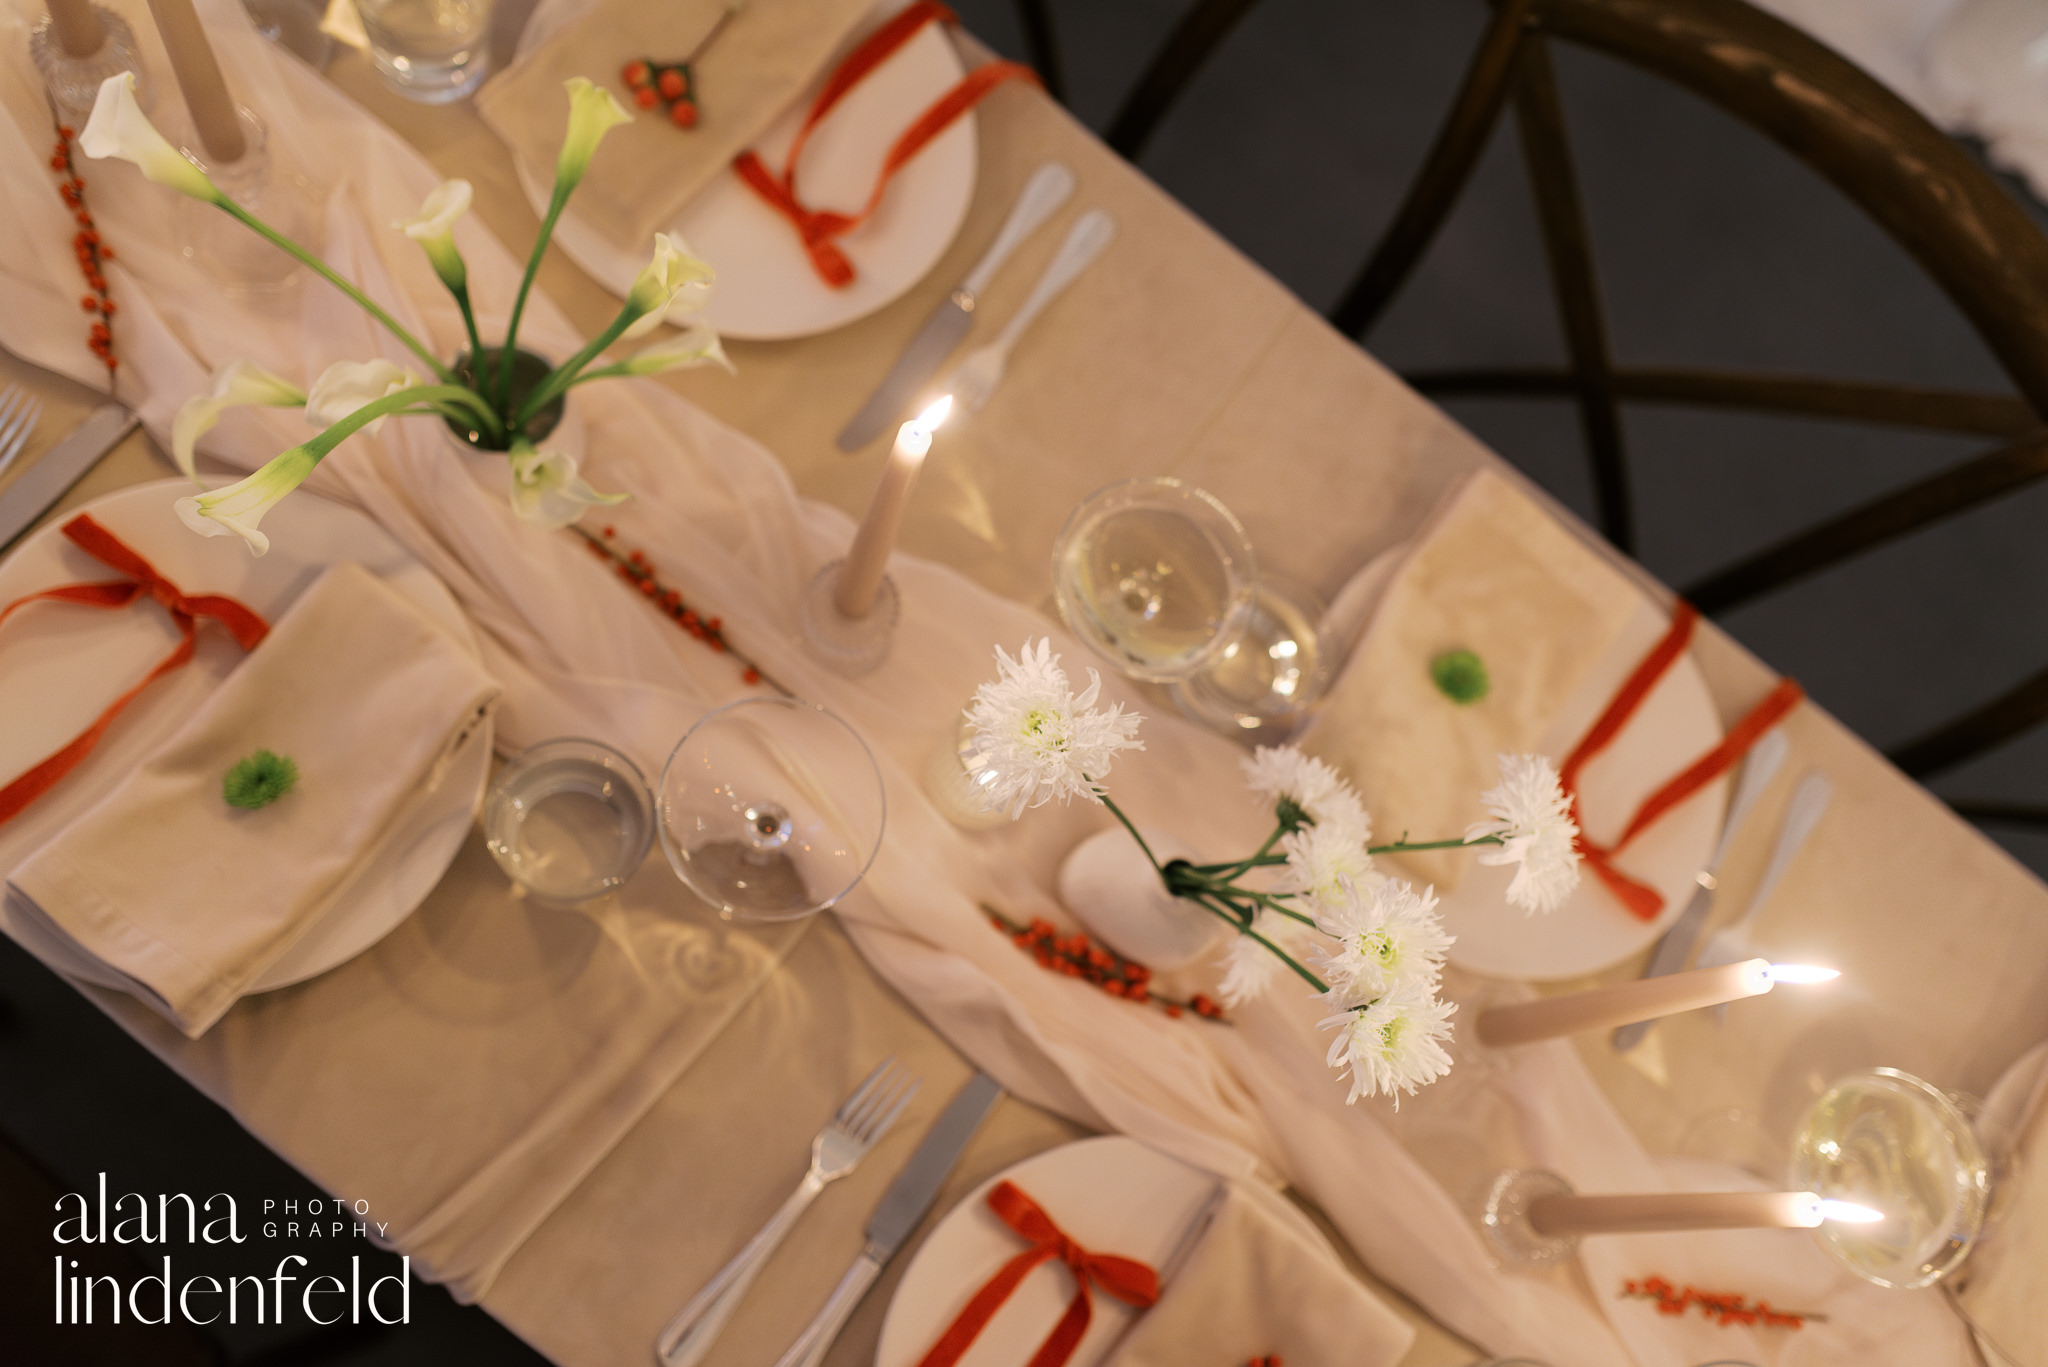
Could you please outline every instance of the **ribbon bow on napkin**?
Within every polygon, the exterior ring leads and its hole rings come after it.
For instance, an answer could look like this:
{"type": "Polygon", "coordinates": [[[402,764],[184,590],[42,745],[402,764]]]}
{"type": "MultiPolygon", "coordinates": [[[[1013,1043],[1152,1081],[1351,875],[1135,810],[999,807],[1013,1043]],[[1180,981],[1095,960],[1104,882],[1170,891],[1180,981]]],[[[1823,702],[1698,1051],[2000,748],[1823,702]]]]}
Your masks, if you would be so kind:
{"type": "Polygon", "coordinates": [[[1615,739],[1647,695],[1689,645],[1699,614],[1691,604],[1679,599],[1664,637],[1647,653],[1561,767],[1560,776],[1579,830],[1576,846],[1585,861],[1632,914],[1646,921],[1656,918],[1663,906],[1663,898],[1654,890],[1620,871],[1611,861],[1638,834],[1679,803],[1739,761],[1760,737],[1804,697],[1802,687],[1792,679],[1781,679],[1769,694],[1732,726],[1719,743],[1644,799],[1613,844],[1597,844],[1585,835],[1575,781],[1582,766],[1615,739]]]}
{"type": "Polygon", "coordinates": [[[835,241],[862,225],[878,206],[894,173],[948,126],[1006,80],[1023,79],[1038,84],[1034,70],[1014,62],[994,61],[972,70],[928,108],[891,144],[866,203],[855,213],[811,209],[797,192],[797,165],[812,131],[854,87],[930,22],[956,22],[956,15],[937,0],[916,0],[852,51],[832,74],[812,104],[779,172],[771,171],[752,150],[742,151],[733,163],[736,175],[797,229],[814,269],[828,286],[842,289],[854,280],[857,272],[835,241]]]}
{"type": "Polygon", "coordinates": [[[0,609],[0,624],[22,606],[40,600],[119,610],[147,596],[165,607],[181,634],[180,643],[139,682],[115,700],[77,737],[0,789],[0,824],[9,820],[61,780],[89,755],[118,715],[154,681],[188,664],[195,652],[198,619],[208,617],[223,624],[246,652],[262,642],[269,628],[258,614],[233,598],[215,595],[187,595],[145,559],[83,512],[61,526],[62,534],[77,546],[130,578],[58,586],[22,597],[0,609]]]}
{"type": "Polygon", "coordinates": [[[992,1189],[987,1199],[994,1214],[1032,1246],[1017,1254],[981,1287],[919,1363],[919,1367],[953,1367],[992,1317],[1031,1270],[1058,1257],[1074,1274],[1077,1291],[1063,1316],[1032,1357],[1027,1367],[1059,1367],[1067,1361],[1088,1329],[1092,1316],[1091,1282],[1118,1299],[1140,1308],[1152,1305],[1160,1295],[1159,1277],[1152,1267],[1129,1258],[1091,1252],[1072,1240],[1031,1197],[1007,1180],[992,1189]]]}

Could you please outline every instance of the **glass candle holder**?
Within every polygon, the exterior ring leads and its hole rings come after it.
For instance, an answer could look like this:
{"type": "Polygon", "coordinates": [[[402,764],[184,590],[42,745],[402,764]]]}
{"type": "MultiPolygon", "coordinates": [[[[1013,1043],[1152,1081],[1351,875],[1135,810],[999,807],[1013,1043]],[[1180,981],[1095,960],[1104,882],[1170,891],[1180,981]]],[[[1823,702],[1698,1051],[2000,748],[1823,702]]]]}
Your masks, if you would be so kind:
{"type": "MultiPolygon", "coordinates": [[[[295,258],[207,202],[180,196],[173,209],[180,251],[229,292],[241,296],[274,294],[293,287],[306,270],[295,258]]],[[[236,110],[244,141],[243,155],[231,162],[210,160],[196,136],[180,148],[219,189],[293,241],[305,242],[314,236],[306,207],[313,191],[306,178],[272,155],[264,122],[246,107],[236,110]]]]}
{"type": "Polygon", "coordinates": [[[135,74],[137,100],[146,111],[151,103],[151,89],[132,27],[115,11],[96,5],[89,12],[99,21],[101,40],[97,49],[84,55],[72,53],[61,42],[48,13],[33,26],[30,36],[30,58],[41,76],[53,108],[60,122],[81,131],[96,101],[100,87],[107,78],[126,70],[135,74]]]}

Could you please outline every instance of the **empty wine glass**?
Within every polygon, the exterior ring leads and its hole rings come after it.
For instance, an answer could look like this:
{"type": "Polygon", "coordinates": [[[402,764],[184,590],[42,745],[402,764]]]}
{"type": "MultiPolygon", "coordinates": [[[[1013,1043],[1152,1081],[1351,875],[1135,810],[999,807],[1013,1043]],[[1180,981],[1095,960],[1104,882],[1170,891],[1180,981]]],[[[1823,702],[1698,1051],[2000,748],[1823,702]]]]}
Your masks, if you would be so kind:
{"type": "Polygon", "coordinates": [[[847,723],[819,705],[787,698],[750,698],[710,711],[681,739],[664,768],[658,792],[659,829],[664,851],[682,881],[729,920],[772,921],[795,919],[828,908],[858,884],[877,852],[884,824],[885,800],[880,772],[867,747],[847,723]]]}
{"type": "Polygon", "coordinates": [[[1113,485],[1088,498],[1070,516],[1054,547],[1053,572],[1056,600],[1066,623],[1091,647],[1128,675],[1157,682],[1186,678],[1205,668],[1242,633],[1257,592],[1255,555],[1239,521],[1207,492],[1172,477],[1153,477],[1113,485]]]}

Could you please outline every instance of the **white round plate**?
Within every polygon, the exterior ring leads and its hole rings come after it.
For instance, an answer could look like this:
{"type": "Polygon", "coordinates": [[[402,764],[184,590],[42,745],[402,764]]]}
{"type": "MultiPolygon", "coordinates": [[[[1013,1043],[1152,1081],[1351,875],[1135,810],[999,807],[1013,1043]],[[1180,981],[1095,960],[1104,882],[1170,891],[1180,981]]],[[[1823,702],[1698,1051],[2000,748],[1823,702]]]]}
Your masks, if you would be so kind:
{"type": "MultiPolygon", "coordinates": [[[[1454,890],[1440,900],[1445,927],[1457,937],[1448,957],[1461,967],[1494,977],[1538,981],[1570,979],[1601,971],[1649,947],[1682,911],[1719,833],[1726,805],[1727,775],[1710,782],[1641,833],[1615,861],[1619,869],[1660,892],[1665,905],[1653,921],[1636,918],[1586,865],[1572,899],[1551,914],[1530,914],[1504,900],[1513,868],[1473,864],[1454,890]]],[[[1614,742],[1580,772],[1580,809],[1590,836],[1605,843],[1617,836],[1644,799],[1722,740],[1723,729],[1703,675],[1688,653],[1673,664],[1614,742]]],[[[1554,719],[1538,749],[1561,764],[1641,659],[1669,627],[1668,615],[1646,601],[1554,719]]]]}
{"type": "MultiPolygon", "coordinates": [[[[1031,1196],[1063,1230],[1091,1251],[1135,1258],[1157,1268],[1174,1250],[1220,1179],[1125,1136],[1092,1138],[1042,1152],[988,1179],[941,1220],[914,1256],[892,1298],[879,1338],[874,1367],[914,1367],[982,1284],[1025,1246],[989,1209],[985,1197],[998,1182],[1008,1179],[1031,1196]]],[[[1064,1313],[1074,1291],[1071,1275],[1057,1262],[1035,1270],[1017,1287],[961,1360],[961,1367],[1023,1367],[1064,1313]]],[[[1090,1326],[1070,1360],[1071,1367],[1091,1367],[1138,1312],[1108,1296],[1097,1294],[1090,1326]]],[[[1320,1245],[1323,1237],[1286,1198],[1248,1185],[1242,1188],[1320,1245]]]]}
{"type": "MultiPolygon", "coordinates": [[[[718,273],[705,316],[722,334],[736,339],[775,340],[815,335],[853,322],[889,304],[932,270],[957,234],[969,208],[979,163],[975,115],[971,110],[948,127],[896,173],[871,219],[839,240],[858,277],[843,289],[833,289],[816,274],[792,226],[726,168],[668,226],[718,273]]],[[[857,86],[811,134],[799,172],[805,198],[812,206],[852,212],[865,204],[889,148],[902,132],[965,73],[944,25],[930,23],[857,86]]],[[[608,290],[622,298],[648,259],[653,244],[630,254],[577,217],[574,199],[557,224],[555,239],[571,259],[608,290]]],[[[761,139],[755,149],[769,166],[778,168],[824,79],[844,55],[843,49],[761,139]]],[[[536,168],[515,157],[521,187],[537,213],[545,209],[551,187],[551,168],[536,168]]],[[[545,39],[570,14],[552,3],[521,38],[522,53],[545,39]]],[[[905,0],[885,0],[848,40],[846,51],[901,8],[905,0]]]]}
{"type": "MultiPolygon", "coordinates": [[[[192,487],[176,479],[126,488],[83,508],[186,592],[232,595],[273,622],[328,565],[353,560],[377,575],[475,653],[473,632],[446,587],[368,517],[304,490],[283,501],[264,519],[272,550],[253,558],[237,537],[198,537],[179,522],[171,505],[192,487]]],[[[41,604],[22,609],[0,629],[0,775],[19,774],[80,731],[175,645],[179,635],[164,613],[142,605],[111,611],[41,604]]],[[[361,869],[327,913],[258,979],[252,991],[268,991],[324,973],[368,948],[404,920],[436,885],[466,838],[489,774],[492,730],[488,720],[470,733],[437,785],[422,792],[398,819],[403,833],[361,869]]],[[[0,829],[0,869],[11,869],[100,798],[171,735],[244,655],[217,625],[201,623],[194,661],[153,684],[125,710],[90,756],[50,792],[0,829]]],[[[24,541],[0,567],[0,605],[56,584],[119,578],[119,573],[71,545],[54,522],[24,541]]],[[[98,985],[120,987],[107,969],[0,908],[6,931],[58,971],[98,985]]]]}

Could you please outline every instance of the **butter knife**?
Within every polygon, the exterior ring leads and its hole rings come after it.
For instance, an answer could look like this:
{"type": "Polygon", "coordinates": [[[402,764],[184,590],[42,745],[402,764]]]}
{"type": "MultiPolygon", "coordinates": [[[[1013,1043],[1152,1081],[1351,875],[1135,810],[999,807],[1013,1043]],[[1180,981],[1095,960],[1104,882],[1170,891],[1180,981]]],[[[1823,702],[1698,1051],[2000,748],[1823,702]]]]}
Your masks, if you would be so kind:
{"type": "Polygon", "coordinates": [[[934,375],[969,330],[981,294],[1014,251],[1064,203],[1075,187],[1073,172],[1061,162],[1049,161],[1040,166],[1028,181],[992,245],[962,283],[932,311],[873,394],[836,437],[836,445],[846,453],[858,451],[906,412],[921,387],[934,375]]]}
{"type": "Polygon", "coordinates": [[[996,1081],[979,1072],[959,1092],[936,1121],[871,1216],[866,1229],[866,1245],[818,1313],[778,1361],[775,1367],[816,1367],[881,1270],[923,1216],[976,1129],[1002,1093],[996,1081]]]}
{"type": "MultiPolygon", "coordinates": [[[[1642,976],[1646,978],[1661,976],[1682,970],[1713,906],[1717,884],[1716,874],[1750,811],[1781,767],[1790,747],[1781,729],[1775,727],[1757,740],[1746,759],[1720,838],[1705,867],[1695,876],[1699,885],[1681,914],[1666,931],[1642,976]]],[[[1653,1021],[1644,1020],[1617,1027],[1611,1040],[1615,1051],[1626,1052],[1639,1045],[1653,1021]]]]}
{"type": "Polygon", "coordinates": [[[73,431],[24,469],[0,495],[0,548],[4,548],[55,504],[92,466],[136,427],[140,417],[125,405],[110,402],[97,407],[73,431]]]}

